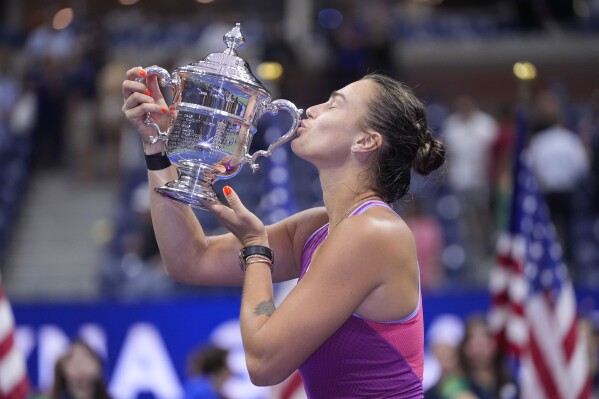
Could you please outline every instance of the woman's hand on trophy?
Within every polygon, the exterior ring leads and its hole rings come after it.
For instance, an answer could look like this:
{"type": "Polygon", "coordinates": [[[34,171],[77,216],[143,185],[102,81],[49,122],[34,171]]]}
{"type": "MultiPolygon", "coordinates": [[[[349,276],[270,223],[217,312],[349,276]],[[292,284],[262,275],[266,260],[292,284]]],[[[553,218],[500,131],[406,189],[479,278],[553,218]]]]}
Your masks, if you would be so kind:
{"type": "Polygon", "coordinates": [[[146,76],[145,70],[140,67],[136,67],[127,71],[126,78],[122,85],[122,89],[124,100],[124,104],[122,109],[126,117],[138,131],[146,144],[148,137],[156,135],[156,130],[145,123],[146,116],[148,112],[152,120],[162,129],[166,129],[170,122],[170,117],[168,107],[161,92],[156,76],[146,76]],[[146,77],[146,85],[140,80],[146,77]]]}
{"type": "Polygon", "coordinates": [[[259,218],[248,210],[243,204],[235,192],[229,186],[225,186],[223,190],[227,201],[230,207],[220,203],[207,204],[207,208],[214,213],[224,227],[226,228],[238,238],[244,247],[254,245],[261,245],[268,246],[268,237],[265,226],[259,218]]]}

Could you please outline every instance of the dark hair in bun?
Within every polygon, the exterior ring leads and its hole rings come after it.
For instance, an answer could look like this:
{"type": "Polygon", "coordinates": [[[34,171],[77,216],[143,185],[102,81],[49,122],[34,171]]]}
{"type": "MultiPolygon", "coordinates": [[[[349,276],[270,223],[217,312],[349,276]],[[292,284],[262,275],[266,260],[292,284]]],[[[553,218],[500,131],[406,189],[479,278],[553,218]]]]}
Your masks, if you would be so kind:
{"type": "Polygon", "coordinates": [[[442,142],[432,137],[429,129],[424,105],[417,99],[412,90],[397,80],[381,74],[368,74],[363,79],[371,80],[378,86],[378,90],[370,100],[365,123],[366,127],[376,131],[383,136],[383,143],[378,153],[372,172],[376,191],[380,194],[385,202],[391,203],[401,198],[408,192],[410,185],[410,173],[412,168],[421,175],[427,175],[441,166],[445,160],[445,147],[442,142]]]}

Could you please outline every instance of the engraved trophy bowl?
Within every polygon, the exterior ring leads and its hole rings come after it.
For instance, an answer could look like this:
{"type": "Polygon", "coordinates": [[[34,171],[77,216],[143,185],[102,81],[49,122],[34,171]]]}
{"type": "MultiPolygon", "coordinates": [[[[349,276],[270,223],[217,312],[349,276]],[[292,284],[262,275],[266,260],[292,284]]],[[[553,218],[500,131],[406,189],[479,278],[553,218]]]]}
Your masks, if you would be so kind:
{"type": "Polygon", "coordinates": [[[281,99],[272,101],[270,93],[253,75],[246,61],[237,55],[237,50],[245,42],[239,23],[223,37],[227,48],[221,53],[211,53],[202,60],[177,69],[171,73],[157,65],[145,68],[148,76],[157,75],[159,84],[172,90],[173,98],[171,108],[176,110],[165,132],[147,115],[144,123],[156,129],[157,135],[148,138],[148,143],[153,144],[160,140],[165,141],[167,157],[177,166],[179,178],[155,189],[157,193],[178,202],[200,209],[206,209],[205,205],[219,201],[212,186],[216,180],[230,178],[236,175],[244,164],[248,163],[254,172],[258,169],[257,157],[269,157],[274,149],[292,139],[300,122],[302,111],[289,101],[281,99]],[[257,129],[257,122],[266,113],[276,115],[280,109],[291,113],[292,123],[287,133],[270,144],[267,150],[257,151],[252,156],[248,154],[252,138],[257,129]]]}

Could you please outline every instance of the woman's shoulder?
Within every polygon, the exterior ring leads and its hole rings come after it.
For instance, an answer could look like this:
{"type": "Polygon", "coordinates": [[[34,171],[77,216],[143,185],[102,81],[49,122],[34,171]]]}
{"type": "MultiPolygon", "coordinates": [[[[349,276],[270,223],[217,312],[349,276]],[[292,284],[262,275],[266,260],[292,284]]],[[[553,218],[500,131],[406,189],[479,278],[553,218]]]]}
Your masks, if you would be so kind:
{"type": "Polygon", "coordinates": [[[330,234],[330,242],[343,242],[345,246],[355,246],[361,248],[365,251],[376,252],[383,257],[390,256],[410,256],[415,247],[415,243],[411,230],[402,218],[390,208],[381,206],[368,208],[364,213],[353,215],[337,226],[330,234]]]}
{"type": "Polygon", "coordinates": [[[320,268],[340,277],[349,275],[357,285],[370,287],[372,289],[390,284],[394,281],[403,280],[408,276],[412,277],[417,271],[417,266],[415,244],[412,234],[403,220],[390,209],[383,207],[373,207],[363,213],[350,216],[333,228],[326,239],[318,250],[317,256],[313,260],[320,268]]]}
{"type": "Polygon", "coordinates": [[[378,237],[379,239],[388,236],[391,238],[406,235],[411,237],[411,232],[408,226],[401,216],[400,216],[389,206],[372,206],[361,213],[352,215],[345,221],[346,228],[359,234],[361,232],[365,235],[378,237]]]}

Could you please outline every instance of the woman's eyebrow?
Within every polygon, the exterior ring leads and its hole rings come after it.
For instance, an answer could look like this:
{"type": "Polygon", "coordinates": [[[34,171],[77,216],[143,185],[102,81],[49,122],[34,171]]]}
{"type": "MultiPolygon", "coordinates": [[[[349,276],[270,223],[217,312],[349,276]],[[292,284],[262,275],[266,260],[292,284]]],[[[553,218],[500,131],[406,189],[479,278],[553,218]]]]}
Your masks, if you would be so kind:
{"type": "Polygon", "coordinates": [[[337,91],[333,91],[328,99],[333,100],[337,98],[340,98],[342,101],[347,102],[346,97],[341,93],[337,91]]]}

